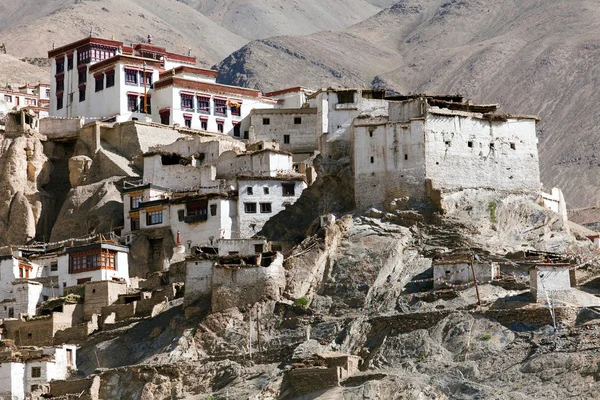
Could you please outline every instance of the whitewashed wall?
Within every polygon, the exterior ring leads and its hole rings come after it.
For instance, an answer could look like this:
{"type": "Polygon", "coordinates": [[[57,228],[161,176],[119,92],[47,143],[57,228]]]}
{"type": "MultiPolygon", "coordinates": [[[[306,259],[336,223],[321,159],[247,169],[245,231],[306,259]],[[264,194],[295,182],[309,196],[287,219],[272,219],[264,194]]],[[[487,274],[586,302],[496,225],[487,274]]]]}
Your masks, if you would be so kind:
{"type": "Polygon", "coordinates": [[[274,179],[267,179],[263,180],[239,180],[238,185],[239,195],[238,206],[239,238],[250,238],[259,232],[267,221],[275,215],[284,210],[286,205],[291,205],[299,198],[302,192],[307,186],[305,182],[301,181],[282,181],[274,179]],[[289,183],[295,185],[294,196],[283,196],[283,190],[282,183],[289,183]],[[245,213],[245,203],[256,203],[256,213],[245,213]],[[271,213],[261,213],[260,203],[271,203],[271,213]],[[248,193],[248,187],[252,188],[252,194],[248,193]],[[268,194],[265,193],[265,188],[268,188],[268,194]]]}
{"type": "Polygon", "coordinates": [[[539,190],[541,186],[540,180],[536,130],[536,121],[532,119],[510,119],[506,122],[495,122],[468,116],[428,114],[426,123],[425,134],[426,174],[432,181],[434,189],[451,190],[469,188],[489,188],[497,190],[539,190]]]}
{"type": "Polygon", "coordinates": [[[212,277],[214,260],[206,259],[199,259],[197,260],[190,260],[186,261],[186,274],[185,283],[184,306],[189,305],[203,298],[209,298],[212,291],[212,277]]]}
{"type": "Polygon", "coordinates": [[[205,246],[210,244],[210,236],[214,237],[213,242],[216,247],[216,241],[220,238],[231,238],[235,233],[236,205],[236,201],[231,199],[216,198],[208,199],[208,213],[207,220],[194,223],[187,223],[184,221],[179,221],[178,214],[178,210],[186,210],[186,204],[171,204],[169,225],[174,238],[176,238],[177,232],[180,232],[182,241],[184,246],[188,239],[192,241],[192,246],[205,246]],[[217,215],[212,217],[210,210],[211,205],[217,205],[217,215]]]}

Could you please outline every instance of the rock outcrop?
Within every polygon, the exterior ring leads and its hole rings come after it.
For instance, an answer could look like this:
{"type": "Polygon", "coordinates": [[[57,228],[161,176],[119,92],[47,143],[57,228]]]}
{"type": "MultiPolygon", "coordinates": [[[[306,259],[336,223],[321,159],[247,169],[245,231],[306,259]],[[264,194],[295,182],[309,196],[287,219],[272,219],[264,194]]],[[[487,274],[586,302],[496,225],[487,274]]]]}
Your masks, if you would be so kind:
{"type": "Polygon", "coordinates": [[[40,135],[35,130],[23,121],[27,114],[20,112],[7,114],[7,130],[4,135],[0,135],[0,193],[5,193],[0,199],[0,234],[1,242],[7,244],[22,244],[34,238],[36,233],[36,227],[42,213],[42,206],[45,193],[41,187],[48,183],[52,166],[45,154],[40,135]]]}
{"type": "Polygon", "coordinates": [[[50,240],[55,241],[84,236],[93,233],[102,233],[111,231],[123,225],[122,197],[119,189],[121,178],[117,177],[96,183],[81,186],[71,189],[62,207],[52,231],[50,240]]]}

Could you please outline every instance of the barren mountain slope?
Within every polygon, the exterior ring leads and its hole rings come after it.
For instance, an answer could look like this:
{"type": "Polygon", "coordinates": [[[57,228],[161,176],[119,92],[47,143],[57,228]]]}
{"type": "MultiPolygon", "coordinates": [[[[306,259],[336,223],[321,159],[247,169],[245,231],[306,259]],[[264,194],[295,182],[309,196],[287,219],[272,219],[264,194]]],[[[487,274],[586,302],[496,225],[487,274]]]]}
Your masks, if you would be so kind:
{"type": "Polygon", "coordinates": [[[308,1],[252,0],[179,0],[206,15],[229,30],[249,39],[256,39],[282,35],[304,35],[320,31],[339,31],[351,25],[359,22],[377,13],[381,9],[364,0],[329,0],[325,2],[312,0],[308,1]]]}
{"type": "MultiPolygon", "coordinates": [[[[174,52],[185,54],[191,47],[193,55],[197,56],[200,64],[210,66],[244,44],[246,40],[219,26],[206,17],[183,4],[174,0],[128,0],[72,1],[68,2],[56,0],[53,8],[46,6],[44,15],[30,23],[8,24],[0,23],[0,40],[6,43],[8,53],[17,56],[44,57],[54,42],[58,47],[90,34],[91,29],[94,35],[109,38],[113,37],[126,43],[144,41],[148,34],[152,34],[157,45],[163,46],[174,52]]],[[[8,0],[0,0],[0,8],[14,2],[8,0]]],[[[32,0],[26,0],[30,8],[35,8],[36,3],[32,0]]],[[[15,12],[25,12],[14,5],[15,12]]]]}
{"type": "Polygon", "coordinates": [[[15,90],[20,86],[26,83],[37,84],[38,80],[48,81],[48,71],[44,68],[28,64],[10,55],[0,54],[0,87],[4,87],[7,83],[12,85],[15,90]]]}
{"type": "Polygon", "coordinates": [[[586,0],[574,3],[557,0],[529,0],[524,3],[515,0],[431,1],[404,0],[342,33],[317,34],[302,38],[284,37],[252,42],[223,61],[220,81],[255,86],[265,90],[294,85],[317,87],[336,83],[354,86],[363,78],[363,85],[385,86],[404,92],[461,92],[479,102],[500,102],[504,111],[541,115],[542,122],[539,126],[542,178],[546,187],[559,186],[564,190],[570,207],[593,206],[600,191],[600,161],[595,154],[598,147],[593,135],[600,118],[594,107],[600,48],[594,41],[600,31],[600,3],[586,0]]]}

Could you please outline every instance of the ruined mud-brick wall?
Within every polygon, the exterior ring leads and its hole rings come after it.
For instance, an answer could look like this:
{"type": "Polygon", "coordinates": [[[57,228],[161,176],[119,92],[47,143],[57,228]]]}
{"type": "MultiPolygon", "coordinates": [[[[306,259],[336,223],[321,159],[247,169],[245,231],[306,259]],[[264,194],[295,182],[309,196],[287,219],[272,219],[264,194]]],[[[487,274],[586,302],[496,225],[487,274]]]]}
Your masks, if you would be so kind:
{"type": "Polygon", "coordinates": [[[113,323],[129,319],[134,318],[136,314],[136,308],[137,302],[133,302],[128,304],[113,304],[102,308],[101,315],[101,320],[105,323],[113,323]],[[115,314],[114,319],[108,319],[113,312],[115,314]]]}
{"type": "Polygon", "coordinates": [[[58,345],[68,343],[72,344],[75,343],[81,343],[87,340],[88,336],[98,329],[98,317],[93,315],[91,321],[75,326],[62,330],[56,331],[54,338],[54,345],[58,345]]]}
{"type": "Polygon", "coordinates": [[[84,316],[85,320],[90,320],[93,314],[100,314],[103,307],[112,304],[118,300],[120,294],[125,294],[127,291],[127,286],[125,283],[109,281],[102,281],[98,282],[90,282],[85,284],[84,311],[84,316]]]}
{"type": "Polygon", "coordinates": [[[115,124],[114,127],[106,126],[102,126],[101,131],[101,140],[104,141],[126,158],[130,159],[142,152],[147,152],[153,146],[169,144],[175,142],[178,138],[186,136],[174,129],[156,124],[143,123],[136,121],[130,121],[122,123],[115,124]]]}
{"type": "Polygon", "coordinates": [[[52,317],[29,321],[15,320],[5,320],[4,323],[6,331],[6,338],[14,341],[19,346],[52,346],[54,333],[52,317]]]}
{"type": "Polygon", "coordinates": [[[79,130],[83,125],[84,118],[62,119],[44,118],[40,120],[39,125],[40,134],[45,135],[49,140],[60,138],[78,136],[79,130]]]}
{"type": "Polygon", "coordinates": [[[249,304],[253,304],[264,298],[268,298],[278,300],[285,289],[286,283],[285,271],[283,267],[283,257],[281,253],[277,253],[275,258],[268,267],[256,266],[228,267],[218,266],[213,267],[212,286],[211,308],[214,313],[228,308],[241,306],[249,304]]]}
{"type": "Polygon", "coordinates": [[[314,367],[312,368],[300,368],[292,369],[287,372],[287,376],[290,384],[296,393],[300,394],[312,392],[326,388],[339,386],[338,367],[329,368],[321,367],[314,367]]]}
{"type": "Polygon", "coordinates": [[[56,380],[50,382],[50,392],[54,397],[58,397],[65,396],[69,394],[76,394],[78,395],[82,393],[84,394],[82,398],[86,398],[86,394],[89,396],[91,388],[95,380],[99,381],[100,378],[96,376],[92,376],[84,379],[72,380],[56,380]]]}

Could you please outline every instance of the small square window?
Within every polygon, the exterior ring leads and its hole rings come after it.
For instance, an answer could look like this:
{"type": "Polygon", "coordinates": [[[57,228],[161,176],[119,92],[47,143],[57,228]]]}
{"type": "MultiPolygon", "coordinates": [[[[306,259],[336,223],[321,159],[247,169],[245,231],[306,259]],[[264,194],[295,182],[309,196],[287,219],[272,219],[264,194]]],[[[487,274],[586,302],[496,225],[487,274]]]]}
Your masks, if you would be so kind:
{"type": "Polygon", "coordinates": [[[269,194],[269,187],[265,187],[263,188],[264,194],[269,194]]]}
{"type": "Polygon", "coordinates": [[[224,131],[224,124],[222,123],[217,123],[217,130],[219,133],[223,133],[224,131]]]}
{"type": "Polygon", "coordinates": [[[177,211],[178,217],[178,221],[184,221],[185,217],[185,210],[179,210],[177,211]]]}
{"type": "Polygon", "coordinates": [[[247,187],[247,189],[246,190],[248,195],[253,195],[253,187],[247,187]]]}
{"type": "Polygon", "coordinates": [[[263,125],[270,125],[270,118],[263,118],[263,125]]]}
{"type": "Polygon", "coordinates": [[[451,142],[449,141],[445,141],[445,145],[448,146],[452,145],[451,144],[451,142]]]}
{"type": "Polygon", "coordinates": [[[217,206],[216,204],[212,204],[211,206],[210,204],[210,215],[212,216],[216,216],[217,214],[217,206]]]}
{"type": "Polygon", "coordinates": [[[473,147],[473,141],[469,141],[468,143],[468,147],[471,148],[473,147]]]}
{"type": "Polygon", "coordinates": [[[297,125],[302,123],[302,121],[301,117],[295,117],[294,120],[294,124],[296,124],[297,125]]]}
{"type": "MultiPolygon", "coordinates": [[[[40,378],[41,376],[41,367],[31,367],[31,377],[34,378],[40,378]]],[[[30,333],[29,335],[31,335],[30,333]]]]}
{"type": "Polygon", "coordinates": [[[408,160],[408,154],[404,154],[404,160],[408,160]]]}
{"type": "Polygon", "coordinates": [[[494,143],[490,143],[489,146],[489,148],[493,150],[494,148],[494,143]]]}
{"type": "Polygon", "coordinates": [[[85,101],[86,97],[86,89],[85,85],[79,88],[79,102],[81,102],[85,101]]]}
{"type": "Polygon", "coordinates": [[[290,135],[284,135],[284,144],[289,144],[290,142],[290,135]]]}
{"type": "Polygon", "coordinates": [[[512,150],[516,150],[516,144],[512,142],[510,143],[510,147],[512,150]]]}
{"type": "Polygon", "coordinates": [[[282,183],[282,186],[283,196],[294,196],[295,194],[295,184],[293,183],[282,183]]]}
{"type": "Polygon", "coordinates": [[[245,213],[256,213],[257,211],[256,203],[244,203],[244,207],[245,213]]]}
{"type": "Polygon", "coordinates": [[[370,158],[370,162],[373,163],[374,163],[374,158],[372,155],[370,158]]]}
{"type": "Polygon", "coordinates": [[[271,213],[272,211],[272,207],[271,203],[260,203],[260,212],[263,213],[271,213]]]}

